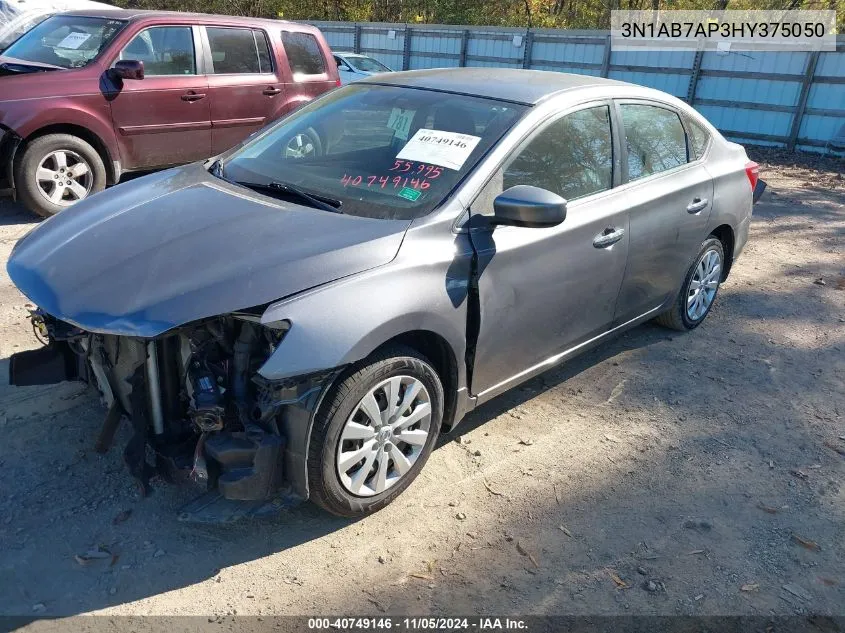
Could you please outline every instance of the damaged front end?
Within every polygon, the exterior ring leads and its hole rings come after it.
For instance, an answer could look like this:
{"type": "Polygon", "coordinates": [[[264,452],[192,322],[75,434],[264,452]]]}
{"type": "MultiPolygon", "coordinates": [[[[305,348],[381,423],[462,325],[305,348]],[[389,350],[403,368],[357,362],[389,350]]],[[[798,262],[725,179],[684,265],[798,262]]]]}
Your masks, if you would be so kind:
{"type": "Polygon", "coordinates": [[[109,409],[95,447],[100,452],[108,451],[121,418],[126,417],[131,422],[132,436],[124,450],[124,459],[143,496],[150,492],[150,480],[156,475],[169,482],[191,479],[228,501],[266,501],[290,490],[285,473],[286,438],[285,407],[305,406],[321,388],[325,376],[309,380],[270,381],[260,375],[258,370],[275,351],[291,325],[286,321],[262,326],[257,315],[241,313],[212,318],[177,328],[153,339],[88,332],[35,310],[31,317],[37,334],[46,345],[42,348],[13,355],[10,364],[10,383],[21,386],[81,379],[96,387],[109,409]]]}

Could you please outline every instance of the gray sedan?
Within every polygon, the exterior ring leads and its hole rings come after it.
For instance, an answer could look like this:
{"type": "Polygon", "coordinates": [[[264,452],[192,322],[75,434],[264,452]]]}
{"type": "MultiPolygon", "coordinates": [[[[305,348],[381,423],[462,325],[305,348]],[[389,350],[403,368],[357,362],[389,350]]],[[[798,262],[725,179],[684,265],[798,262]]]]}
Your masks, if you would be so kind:
{"type": "Polygon", "coordinates": [[[10,380],[18,386],[82,378],[100,390],[108,410],[96,446],[107,451],[121,419],[129,420],[133,434],[123,457],[143,493],[155,472],[190,475],[207,493],[184,513],[210,520],[248,514],[270,499],[311,499],[330,512],[355,517],[380,509],[398,496],[418,475],[442,430],[452,429],[476,406],[620,332],[652,318],[675,330],[693,330],[704,321],[747,238],[755,189],[759,192],[757,165],[688,105],[660,91],[588,76],[498,69],[443,69],[388,74],[362,80],[321,97],[216,159],[150,175],[100,193],[45,222],[16,245],[7,267],[12,280],[37,306],[32,323],[49,345],[11,357],[10,380]]]}

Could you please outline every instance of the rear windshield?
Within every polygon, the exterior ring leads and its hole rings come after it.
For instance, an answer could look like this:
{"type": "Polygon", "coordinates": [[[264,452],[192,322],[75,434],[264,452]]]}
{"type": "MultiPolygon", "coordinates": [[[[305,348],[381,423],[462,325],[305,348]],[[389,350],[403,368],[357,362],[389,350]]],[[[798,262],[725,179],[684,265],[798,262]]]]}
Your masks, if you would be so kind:
{"type": "Polygon", "coordinates": [[[124,21],[93,17],[84,17],[61,15],[55,15],[43,21],[11,45],[3,52],[4,56],[27,62],[46,64],[62,68],[82,68],[99,55],[124,25],[124,21]]]}
{"type": "Polygon", "coordinates": [[[383,72],[390,72],[390,69],[376,60],[368,57],[357,57],[351,56],[346,58],[346,61],[354,68],[359,71],[376,73],[383,72]]]}
{"type": "Polygon", "coordinates": [[[489,99],[400,87],[357,84],[338,89],[296,111],[232,155],[223,165],[227,180],[265,184],[272,182],[294,185],[305,191],[340,201],[343,214],[390,219],[412,219],[427,214],[443,201],[463,178],[524,112],[528,107],[489,99]]]}

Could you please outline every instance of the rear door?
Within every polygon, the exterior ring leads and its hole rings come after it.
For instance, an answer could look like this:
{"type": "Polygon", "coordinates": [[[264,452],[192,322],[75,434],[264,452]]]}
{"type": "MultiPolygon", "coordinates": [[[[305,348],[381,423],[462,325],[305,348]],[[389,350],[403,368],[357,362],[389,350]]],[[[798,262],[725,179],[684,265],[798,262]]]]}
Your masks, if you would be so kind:
{"type": "Polygon", "coordinates": [[[114,129],[118,139],[124,169],[151,168],[194,161],[211,156],[211,118],[208,95],[208,83],[201,64],[202,60],[199,27],[183,24],[179,25],[158,25],[143,29],[123,48],[115,60],[136,60],[144,62],[145,74],[144,80],[124,80],[110,101],[114,129]]]}
{"type": "Polygon", "coordinates": [[[284,85],[274,64],[267,33],[262,29],[243,27],[227,27],[206,25],[203,29],[209,57],[209,86],[212,128],[212,153],[218,154],[232,147],[271,120],[284,99],[284,85]]]}
{"type": "Polygon", "coordinates": [[[626,185],[622,187],[630,200],[630,241],[627,267],[618,302],[616,320],[623,322],[641,315],[675,297],[705,235],[713,198],[713,182],[702,161],[691,154],[678,111],[665,103],[641,100],[617,100],[616,104],[623,129],[626,185]]]}

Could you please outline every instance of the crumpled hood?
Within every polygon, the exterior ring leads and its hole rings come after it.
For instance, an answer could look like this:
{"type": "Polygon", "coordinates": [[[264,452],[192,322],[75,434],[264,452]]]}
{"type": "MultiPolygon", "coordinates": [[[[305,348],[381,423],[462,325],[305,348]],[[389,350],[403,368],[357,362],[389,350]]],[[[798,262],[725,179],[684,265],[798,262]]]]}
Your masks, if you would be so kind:
{"type": "Polygon", "coordinates": [[[192,165],[148,176],[100,193],[50,218],[19,241],[7,263],[8,274],[20,290],[47,313],[89,331],[150,337],[195,320],[261,305],[322,284],[390,262],[395,256],[410,222],[352,217],[265,198],[211,176],[199,165],[192,165]]]}

